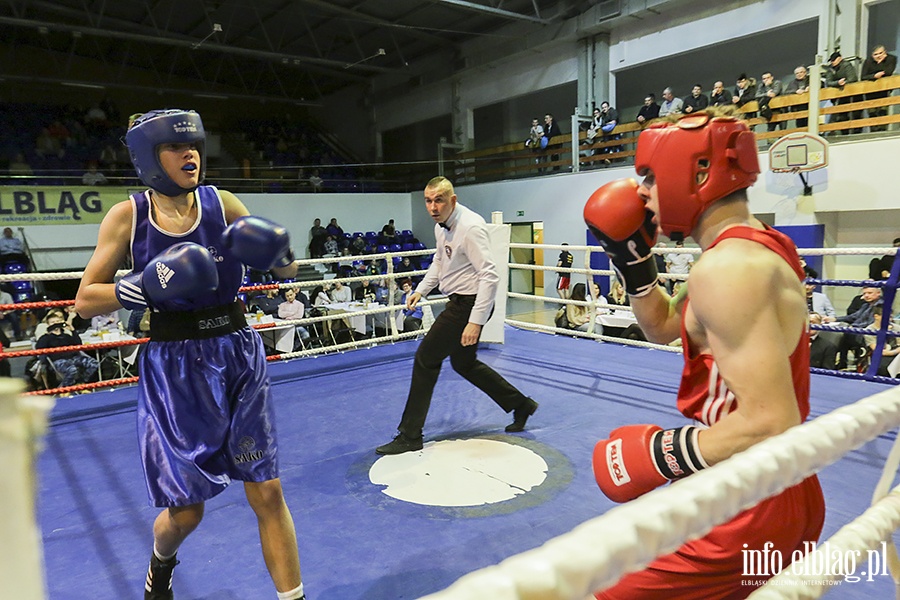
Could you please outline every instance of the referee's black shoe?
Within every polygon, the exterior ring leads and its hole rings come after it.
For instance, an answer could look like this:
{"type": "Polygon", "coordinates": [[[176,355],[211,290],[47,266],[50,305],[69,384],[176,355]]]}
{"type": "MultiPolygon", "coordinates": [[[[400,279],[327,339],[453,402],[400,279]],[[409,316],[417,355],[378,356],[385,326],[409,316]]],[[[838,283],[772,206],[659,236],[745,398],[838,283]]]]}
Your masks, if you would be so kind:
{"type": "Polygon", "coordinates": [[[537,402],[530,398],[526,398],[522,405],[514,410],[514,421],[510,425],[506,426],[505,431],[510,433],[523,431],[528,419],[537,409],[539,405],[537,402]]]}
{"type": "Polygon", "coordinates": [[[145,583],[145,587],[144,600],[173,600],[174,597],[172,589],[172,576],[174,568],[179,563],[174,556],[170,559],[164,562],[159,559],[153,553],[150,563],[145,583]]]}
{"type": "Polygon", "coordinates": [[[405,453],[405,452],[421,450],[423,447],[423,437],[414,438],[410,438],[401,432],[390,442],[376,448],[376,453],[383,455],[393,455],[405,453]]]}

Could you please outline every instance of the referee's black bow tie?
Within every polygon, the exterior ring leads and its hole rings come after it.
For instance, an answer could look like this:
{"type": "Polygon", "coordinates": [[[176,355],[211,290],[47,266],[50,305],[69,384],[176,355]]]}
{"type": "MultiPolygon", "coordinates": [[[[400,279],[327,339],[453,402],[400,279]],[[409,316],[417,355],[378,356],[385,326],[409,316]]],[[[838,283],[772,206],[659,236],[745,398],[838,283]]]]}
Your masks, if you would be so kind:
{"type": "Polygon", "coordinates": [[[439,222],[438,225],[446,230],[450,230],[450,226],[445,222],[439,222]]]}

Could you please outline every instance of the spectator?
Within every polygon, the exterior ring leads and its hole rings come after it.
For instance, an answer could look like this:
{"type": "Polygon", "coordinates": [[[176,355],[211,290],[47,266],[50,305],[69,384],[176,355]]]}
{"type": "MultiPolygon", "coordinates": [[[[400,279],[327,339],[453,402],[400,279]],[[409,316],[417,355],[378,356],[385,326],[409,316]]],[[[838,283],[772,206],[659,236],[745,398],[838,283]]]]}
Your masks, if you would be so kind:
{"type": "MultiPolygon", "coordinates": [[[[255,307],[256,310],[262,311],[263,314],[273,316],[277,315],[279,311],[279,306],[283,303],[283,299],[277,288],[268,289],[261,295],[256,296],[251,302],[251,307],[255,307]]],[[[295,291],[295,296],[296,298],[296,289],[295,291]]]]}
{"type": "Polygon", "coordinates": [[[23,241],[15,237],[13,231],[9,226],[3,229],[2,237],[0,237],[0,257],[5,258],[14,257],[17,259],[25,260],[25,250],[23,241]]]}
{"type": "Polygon", "coordinates": [[[388,305],[393,290],[394,305],[399,305],[402,292],[393,281],[389,281],[385,279],[381,279],[374,285],[376,297],[375,299],[378,304],[388,305]]]}
{"type": "Polygon", "coordinates": [[[836,318],[836,312],[827,296],[823,293],[815,291],[815,285],[810,283],[805,283],[807,303],[808,310],[810,314],[815,314],[835,320],[836,318]]]}
{"type": "Polygon", "coordinates": [[[105,331],[103,330],[110,331],[117,330],[119,326],[119,320],[118,311],[113,311],[113,312],[97,315],[91,318],[91,329],[98,332],[105,331]]]}
{"type": "MultiPolygon", "coordinates": [[[[892,377],[888,371],[888,367],[896,356],[900,355],[900,341],[897,337],[887,336],[885,341],[880,362],[876,372],[879,376],[892,377]]],[[[866,329],[871,329],[876,332],[881,329],[883,316],[883,306],[876,306],[873,310],[873,323],[866,329]]],[[[877,339],[875,335],[864,335],[867,355],[871,357],[874,353],[877,343],[877,339]]],[[[889,322],[888,327],[889,332],[893,330],[893,326],[889,322]]]]}
{"type": "MultiPolygon", "coordinates": [[[[59,353],[46,355],[58,375],[60,388],[88,382],[92,379],[99,369],[99,364],[96,359],[78,351],[59,353]]],[[[47,323],[47,332],[37,340],[36,349],[44,349],[82,345],[81,339],[63,320],[60,316],[52,316],[47,323]]]]}
{"type": "MultiPolygon", "coordinates": [[[[593,312],[590,307],[571,304],[565,305],[565,311],[569,329],[587,332],[589,328],[593,312]]],[[[586,301],[586,287],[584,283],[576,283],[572,289],[571,300],[582,301],[586,301]]],[[[595,333],[602,333],[602,327],[598,324],[595,328],[595,333]],[[597,327],[601,331],[596,331],[597,327]]]]}
{"type": "MultiPolygon", "coordinates": [[[[287,320],[298,320],[304,318],[305,309],[305,305],[297,299],[297,291],[293,288],[287,288],[284,293],[284,301],[279,304],[277,310],[277,314],[280,319],[287,320]]],[[[305,342],[310,338],[310,334],[306,328],[296,324],[295,329],[298,343],[295,343],[293,350],[296,351],[304,346],[305,342]]]]}
{"type": "Polygon", "coordinates": [[[394,271],[397,273],[410,272],[415,270],[415,268],[411,261],[409,256],[403,256],[401,260],[395,267],[394,271]]]}
{"type": "MultiPolygon", "coordinates": [[[[11,377],[11,366],[8,359],[0,358],[0,377],[11,377]]],[[[9,348],[11,344],[9,339],[1,328],[0,330],[0,357],[3,357],[3,351],[9,348]]]]}
{"type": "MultiPolygon", "coordinates": [[[[669,253],[666,258],[667,273],[675,275],[687,275],[693,265],[694,260],[692,254],[688,253],[669,253]]],[[[683,249],[685,243],[681,240],[677,240],[675,243],[675,249],[683,249]]],[[[678,280],[669,280],[673,282],[673,293],[676,284],[680,279],[678,280]]]]}
{"type": "Polygon", "coordinates": [[[63,309],[64,315],[65,323],[77,333],[82,334],[89,329],[92,321],[81,317],[77,312],[74,305],[68,305],[63,309]]]}
{"type": "Polygon", "coordinates": [[[334,281],[334,287],[331,292],[331,300],[335,303],[345,303],[351,301],[352,297],[350,288],[344,285],[339,281],[334,281]]]}
{"type": "Polygon", "coordinates": [[[311,295],[312,301],[314,307],[323,307],[329,305],[332,301],[329,295],[330,287],[327,283],[324,285],[316,286],[312,291],[311,295]]]}
{"type": "Polygon", "coordinates": [[[616,277],[613,281],[610,292],[606,295],[607,303],[613,307],[618,306],[630,306],[630,301],[625,289],[616,277]]]}
{"type": "Polygon", "coordinates": [[[636,119],[639,124],[644,125],[648,122],[659,117],[660,106],[656,102],[655,94],[649,93],[644,99],[644,104],[639,110],[638,115],[636,119]]]}
{"type": "Polygon", "coordinates": [[[691,95],[685,97],[683,101],[683,112],[687,114],[707,108],[709,105],[709,98],[702,93],[702,87],[698,82],[693,85],[691,95]]]}
{"type": "Polygon", "coordinates": [[[309,250],[311,258],[321,258],[325,252],[324,246],[325,244],[327,233],[326,229],[322,227],[320,218],[316,218],[309,232],[309,250]]]}
{"type": "Polygon", "coordinates": [[[762,76],[762,80],[759,84],[756,93],[756,99],[758,103],[760,116],[767,121],[767,131],[773,131],[778,127],[784,128],[784,123],[778,123],[772,122],[772,119],[777,112],[772,110],[769,106],[771,99],[782,94],[782,84],[780,80],[775,80],[771,72],[765,72],[762,76]]]}
{"type": "Polygon", "coordinates": [[[659,117],[664,117],[670,114],[680,114],[683,110],[683,101],[679,98],[675,97],[671,87],[666,87],[663,92],[663,101],[660,107],[659,113],[659,117]]]}
{"type": "MultiPolygon", "coordinates": [[[[830,55],[829,60],[830,69],[826,69],[826,86],[841,89],[848,83],[858,82],[859,78],[855,69],[850,62],[844,60],[840,52],[836,51],[830,55]]],[[[860,114],[857,110],[832,114],[832,123],[858,119],[860,114]]],[[[860,96],[846,96],[834,99],[834,104],[839,106],[848,104],[862,100],[860,96]]],[[[840,130],[840,134],[859,133],[861,129],[853,129],[849,130],[840,130]]]]}
{"type": "Polygon", "coordinates": [[[367,263],[365,270],[365,274],[374,277],[378,277],[382,275],[385,271],[382,267],[383,259],[373,259],[367,263]]]}
{"type": "Polygon", "coordinates": [[[125,329],[126,333],[136,338],[145,337],[144,333],[149,330],[149,321],[148,321],[146,330],[142,330],[141,324],[147,311],[135,309],[131,311],[125,329]]]}
{"type": "MultiPolygon", "coordinates": [[[[864,61],[861,72],[861,81],[877,81],[883,77],[892,75],[896,68],[896,57],[887,53],[884,45],[878,45],[873,48],[871,55],[864,61]]],[[[887,105],[867,109],[867,116],[871,118],[881,117],[887,115],[888,109],[887,105]]],[[[866,100],[874,100],[886,97],[892,92],[886,90],[870,92],[864,95],[866,100]]],[[[870,126],[870,131],[887,131],[887,124],[870,126]]]]}
{"type": "Polygon", "coordinates": [[[396,228],[394,224],[394,219],[390,219],[383,227],[380,234],[382,244],[393,244],[396,240],[396,228]]]}
{"type": "Polygon", "coordinates": [[[328,235],[330,235],[337,241],[339,245],[342,245],[342,241],[344,238],[344,231],[339,225],[336,218],[332,218],[329,223],[326,227],[326,231],[328,235]]]}
{"type": "MultiPolygon", "coordinates": [[[[548,148],[557,149],[562,145],[558,143],[553,143],[553,138],[561,136],[561,131],[552,114],[551,113],[547,113],[544,118],[544,134],[547,139],[548,148]]],[[[560,159],[560,154],[554,154],[550,156],[550,160],[554,162],[560,159]]],[[[558,164],[553,167],[553,171],[558,171],[560,168],[558,164]]]]}
{"type": "MultiPolygon", "coordinates": [[[[869,264],[869,279],[874,280],[884,280],[888,278],[893,267],[895,255],[885,255],[880,258],[873,258],[869,264]]],[[[900,249],[900,237],[893,239],[892,244],[894,248],[900,249]]]]}
{"type": "Polygon", "coordinates": [[[732,104],[732,98],[725,89],[723,81],[716,81],[710,97],[710,105],[715,106],[723,106],[732,104]]]}
{"type": "MultiPolygon", "coordinates": [[[[603,120],[600,108],[594,107],[592,115],[592,119],[588,127],[583,145],[590,146],[599,141],[595,138],[601,133],[601,129],[603,124],[603,120]]],[[[581,150],[581,156],[588,157],[596,153],[594,149],[581,150]]]]}
{"type": "Polygon", "coordinates": [[[340,252],[339,244],[332,235],[327,235],[324,242],[323,247],[324,252],[323,256],[338,256],[340,252]]]}
{"type": "MultiPolygon", "coordinates": [[[[784,90],[784,95],[799,94],[807,94],[809,91],[809,76],[806,68],[803,64],[794,69],[794,78],[787,85],[784,90]]],[[[803,111],[808,110],[808,104],[792,105],[788,110],[791,112],[803,111]]],[[[808,124],[808,118],[796,119],[796,126],[806,128],[808,124]]]]}
{"type": "Polygon", "coordinates": [[[33,183],[24,179],[32,178],[34,174],[32,169],[21,152],[20,152],[15,155],[14,159],[9,163],[8,173],[16,179],[15,183],[20,185],[23,184],[29,184],[33,183]]]}
{"type": "MultiPolygon", "coordinates": [[[[16,309],[0,311],[0,323],[5,323],[9,325],[12,330],[15,341],[22,339],[20,315],[16,309]]],[[[12,297],[7,291],[0,289],[0,304],[5,305],[12,305],[14,302],[12,297]]],[[[6,348],[10,344],[4,344],[6,348]]]]}
{"type": "MultiPolygon", "coordinates": [[[[564,299],[568,297],[569,293],[570,279],[571,273],[566,271],[560,271],[558,274],[557,286],[556,286],[559,297],[564,299]]],[[[558,259],[556,267],[571,268],[573,264],[573,256],[567,249],[563,248],[558,259]]],[[[568,244],[564,242],[561,246],[568,246],[568,244]]]]}
{"type": "Polygon", "coordinates": [[[799,261],[804,272],[806,278],[817,279],[819,275],[817,271],[808,265],[804,257],[799,255],[799,261]]]}
{"type": "Polygon", "coordinates": [[[106,144],[101,151],[99,158],[99,163],[101,167],[105,169],[116,170],[118,167],[116,151],[112,144],[106,144]]]}
{"type": "MultiPolygon", "coordinates": [[[[810,367],[833,370],[836,368],[837,356],[837,346],[827,337],[823,336],[821,331],[814,329],[810,331],[810,367]]],[[[818,324],[811,318],[811,324],[818,324]]],[[[820,321],[817,317],[815,320],[820,321]]]]}
{"type": "Polygon", "coordinates": [[[310,175],[309,182],[313,193],[319,193],[323,191],[324,180],[320,177],[318,169],[314,169],[311,176],[310,175]]]}
{"type": "Polygon", "coordinates": [[[360,255],[365,254],[367,246],[367,242],[361,233],[352,240],[350,247],[351,255],[360,255]]]}
{"type": "Polygon", "coordinates": [[[406,308],[407,304],[407,298],[412,294],[412,285],[410,279],[404,279],[401,283],[402,294],[399,304],[404,307],[401,311],[403,318],[402,332],[407,332],[422,330],[423,309],[418,303],[412,308],[406,308]]]}
{"type": "MultiPolygon", "coordinates": [[[[822,323],[828,323],[833,321],[842,322],[853,328],[866,328],[874,322],[874,307],[882,305],[881,288],[863,288],[861,296],[863,303],[861,307],[852,314],[831,319],[827,317],[822,318],[822,323]]],[[[841,336],[838,346],[839,357],[838,362],[838,369],[845,369],[848,365],[848,354],[851,350],[859,357],[864,347],[864,340],[862,336],[854,333],[844,332],[841,336]]]]}
{"type": "Polygon", "coordinates": [[[61,322],[65,322],[66,318],[63,310],[56,308],[52,308],[44,315],[40,322],[37,323],[33,334],[35,341],[46,334],[51,319],[57,319],[61,322]]]}
{"type": "Polygon", "coordinates": [[[357,287],[354,293],[354,300],[362,302],[375,302],[377,295],[376,286],[371,283],[370,280],[363,280],[359,287],[357,287]]]}
{"type": "Polygon", "coordinates": [[[47,128],[43,128],[35,141],[35,150],[37,154],[43,158],[53,156],[61,159],[65,155],[65,151],[62,147],[58,139],[52,136],[47,128]]]}
{"type": "Polygon", "coordinates": [[[740,108],[749,102],[755,99],[756,85],[756,80],[752,78],[748,78],[745,73],[741,73],[737,78],[735,91],[732,100],[733,104],[740,108]]]}
{"type": "MultiPolygon", "coordinates": [[[[545,149],[548,141],[545,135],[543,127],[541,126],[538,117],[533,117],[528,139],[525,142],[525,147],[530,149],[534,153],[538,153],[545,149]]],[[[536,156],[534,160],[535,164],[541,163],[542,157],[536,156]]]]}
{"type": "MultiPolygon", "coordinates": [[[[656,263],[658,273],[662,274],[667,273],[666,254],[664,253],[654,253],[653,256],[656,263]]],[[[672,280],[660,278],[660,283],[667,291],[671,296],[672,290],[672,280]]],[[[656,248],[663,250],[667,249],[667,244],[664,242],[659,242],[656,248]]]]}
{"type": "Polygon", "coordinates": [[[68,129],[60,120],[54,120],[47,129],[50,136],[58,140],[60,146],[64,148],[72,144],[72,140],[68,129]]]}
{"type": "Polygon", "coordinates": [[[108,179],[103,173],[98,171],[98,166],[97,161],[88,161],[87,170],[82,177],[82,184],[87,186],[108,185],[108,179]]]}
{"type": "MultiPolygon", "coordinates": [[[[603,101],[600,108],[601,124],[600,130],[603,132],[603,141],[618,139],[622,136],[612,133],[618,123],[619,116],[617,110],[607,101],[603,101]]],[[[606,146],[600,151],[605,154],[614,153],[621,149],[617,146],[606,146]]],[[[610,161],[607,159],[604,161],[608,164],[610,161]]]]}

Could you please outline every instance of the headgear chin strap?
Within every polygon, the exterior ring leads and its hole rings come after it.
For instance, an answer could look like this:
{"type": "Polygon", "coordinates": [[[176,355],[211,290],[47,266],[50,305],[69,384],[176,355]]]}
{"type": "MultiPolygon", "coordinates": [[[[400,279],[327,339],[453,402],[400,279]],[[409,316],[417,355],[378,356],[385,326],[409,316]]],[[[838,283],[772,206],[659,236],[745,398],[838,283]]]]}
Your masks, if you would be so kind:
{"type": "Polygon", "coordinates": [[[205,153],[205,133],[199,113],[178,109],[152,110],[136,118],[125,137],[125,141],[130,153],[131,159],[139,178],[145,185],[168,196],[176,196],[193,191],[197,187],[183,188],[168,176],[159,161],[158,148],[161,144],[196,144],[200,154],[200,168],[198,182],[202,183],[205,175],[206,158],[205,153]]]}
{"type": "Polygon", "coordinates": [[[660,227],[666,236],[677,239],[690,235],[700,216],[711,204],[738,190],[747,188],[756,181],[759,168],[755,136],[743,122],[731,117],[714,117],[705,113],[684,117],[673,123],[659,123],[651,125],[639,135],[635,164],[636,172],[642,177],[652,170],[658,190],[660,227]]]}

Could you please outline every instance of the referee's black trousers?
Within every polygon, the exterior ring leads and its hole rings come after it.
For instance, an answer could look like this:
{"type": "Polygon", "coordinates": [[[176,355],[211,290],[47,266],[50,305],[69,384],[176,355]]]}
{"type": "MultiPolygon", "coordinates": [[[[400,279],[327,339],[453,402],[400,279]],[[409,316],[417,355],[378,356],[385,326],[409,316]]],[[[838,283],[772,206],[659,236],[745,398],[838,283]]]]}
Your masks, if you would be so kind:
{"type": "Polygon", "coordinates": [[[460,342],[462,333],[466,327],[476,296],[452,294],[443,312],[438,316],[417,350],[414,362],[411,385],[405,409],[398,430],[409,438],[420,438],[444,358],[450,357],[451,365],[455,371],[489,396],[508,414],[527,400],[525,396],[491,368],[477,359],[477,344],[463,347],[460,342]]]}

